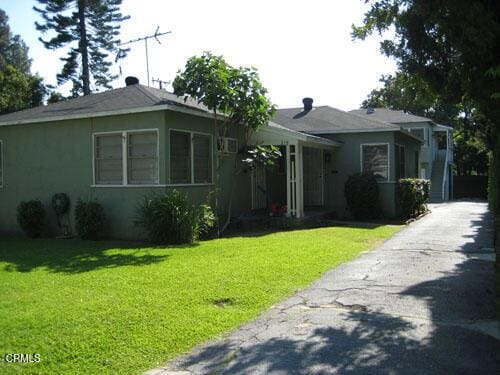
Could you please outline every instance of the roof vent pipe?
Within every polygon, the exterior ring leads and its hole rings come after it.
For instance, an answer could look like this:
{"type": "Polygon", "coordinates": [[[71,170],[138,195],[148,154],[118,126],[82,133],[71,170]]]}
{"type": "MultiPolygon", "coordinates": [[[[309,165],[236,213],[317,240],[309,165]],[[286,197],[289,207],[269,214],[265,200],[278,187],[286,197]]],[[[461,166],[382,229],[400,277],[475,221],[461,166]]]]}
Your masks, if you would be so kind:
{"type": "Polygon", "coordinates": [[[132,76],[128,76],[125,78],[125,82],[126,86],[130,86],[132,85],[139,84],[139,79],[136,77],[132,76]]]}
{"type": "Polygon", "coordinates": [[[308,111],[312,110],[313,106],[313,99],[309,97],[304,97],[302,101],[304,106],[304,111],[308,111]]]}

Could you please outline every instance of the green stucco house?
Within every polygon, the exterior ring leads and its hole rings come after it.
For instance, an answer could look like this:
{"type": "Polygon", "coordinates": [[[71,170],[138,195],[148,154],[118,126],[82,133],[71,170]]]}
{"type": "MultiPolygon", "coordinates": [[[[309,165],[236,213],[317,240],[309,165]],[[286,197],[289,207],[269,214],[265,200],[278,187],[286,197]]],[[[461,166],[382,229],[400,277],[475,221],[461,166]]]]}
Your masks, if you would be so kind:
{"type": "MultiPolygon", "coordinates": [[[[348,175],[362,171],[373,171],[379,180],[384,213],[388,216],[396,215],[395,185],[398,178],[420,176],[430,161],[422,158],[426,140],[425,135],[405,128],[405,124],[394,123],[363,114],[345,112],[329,107],[313,107],[312,99],[306,98],[302,107],[279,110],[273,122],[252,135],[250,145],[278,145],[284,155],[273,170],[257,169],[251,173],[234,176],[233,167],[244,136],[234,129],[222,139],[217,136],[211,114],[195,101],[185,100],[165,91],[137,84],[44,106],[0,116],[0,232],[17,232],[16,207],[23,200],[40,199],[48,210],[48,235],[58,233],[57,219],[50,207],[52,196],[57,193],[66,193],[73,203],[79,198],[96,198],[104,207],[107,218],[106,236],[120,238],[140,238],[144,235],[134,224],[134,216],[138,203],[146,194],[163,192],[173,188],[186,192],[194,204],[212,199],[215,188],[219,189],[219,210],[225,213],[231,191],[235,183],[232,213],[236,216],[267,210],[272,202],[287,206],[287,216],[302,218],[310,212],[333,211],[339,216],[348,215],[345,205],[343,186],[348,175]]],[[[73,221],[73,210],[68,219],[73,221]]]]}

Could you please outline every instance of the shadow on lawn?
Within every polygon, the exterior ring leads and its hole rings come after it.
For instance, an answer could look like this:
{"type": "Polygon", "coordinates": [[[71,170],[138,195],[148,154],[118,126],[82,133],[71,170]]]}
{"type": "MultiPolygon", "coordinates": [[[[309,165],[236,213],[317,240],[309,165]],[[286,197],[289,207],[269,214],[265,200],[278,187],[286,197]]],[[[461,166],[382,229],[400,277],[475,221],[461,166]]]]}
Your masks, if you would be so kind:
{"type": "MultiPolygon", "coordinates": [[[[200,372],[221,374],[248,373],[327,374],[331,373],[376,374],[440,374],[467,373],[496,374],[498,363],[497,354],[500,348],[500,342],[491,336],[477,331],[472,323],[495,318],[493,289],[494,281],[493,262],[475,259],[472,255],[483,252],[484,248],[492,246],[491,217],[487,213],[471,221],[472,234],[462,236],[467,240],[458,251],[469,256],[452,271],[434,279],[414,284],[399,294],[425,301],[430,313],[430,323],[375,311],[346,310],[338,324],[320,327],[301,337],[288,338],[286,333],[269,334],[272,338],[259,341],[252,331],[236,335],[241,342],[228,340],[218,341],[196,350],[190,355],[174,361],[174,369],[195,369],[200,372]]],[[[311,316],[307,312],[301,313],[299,322],[310,325],[315,321],[325,326],[324,319],[332,324],[327,315],[336,313],[325,310],[323,318],[310,310],[311,316]]],[[[267,325],[265,336],[274,326],[267,325]]]]}
{"type": "MultiPolygon", "coordinates": [[[[7,271],[29,272],[39,268],[45,268],[50,272],[59,272],[73,274],[107,268],[114,268],[124,266],[142,266],[162,262],[170,256],[164,252],[165,248],[156,248],[138,243],[129,242],[65,240],[44,239],[0,238],[0,262],[8,263],[3,269],[7,271]]],[[[182,247],[191,247],[191,245],[183,245],[182,247]]]]}
{"type": "MultiPolygon", "coordinates": [[[[305,222],[295,226],[287,226],[285,221],[281,225],[277,220],[275,224],[270,224],[264,221],[247,225],[241,221],[237,222],[236,225],[230,226],[225,233],[221,236],[225,238],[242,237],[259,237],[280,232],[288,232],[312,229],[325,228],[340,228],[363,229],[372,230],[387,225],[399,225],[402,223],[390,222],[361,222],[325,219],[305,222]]],[[[274,218],[277,219],[283,219],[281,218],[274,218]]]]}

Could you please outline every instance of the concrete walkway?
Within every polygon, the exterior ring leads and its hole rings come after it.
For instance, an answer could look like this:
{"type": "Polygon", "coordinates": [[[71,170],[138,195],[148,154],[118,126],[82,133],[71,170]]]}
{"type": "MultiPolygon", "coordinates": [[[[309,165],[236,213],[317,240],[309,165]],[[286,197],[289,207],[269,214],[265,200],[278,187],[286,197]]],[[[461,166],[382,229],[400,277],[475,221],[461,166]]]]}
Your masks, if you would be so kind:
{"type": "Polygon", "coordinates": [[[494,321],[494,262],[492,221],[485,203],[469,202],[455,202],[431,206],[432,213],[403,230],[374,251],[366,253],[357,259],[330,271],[307,289],[275,306],[256,320],[241,327],[223,339],[200,346],[188,355],[175,360],[162,369],[151,370],[148,374],[219,374],[328,374],[332,373],[389,374],[495,374],[498,366],[499,340],[498,323],[494,321]]]}

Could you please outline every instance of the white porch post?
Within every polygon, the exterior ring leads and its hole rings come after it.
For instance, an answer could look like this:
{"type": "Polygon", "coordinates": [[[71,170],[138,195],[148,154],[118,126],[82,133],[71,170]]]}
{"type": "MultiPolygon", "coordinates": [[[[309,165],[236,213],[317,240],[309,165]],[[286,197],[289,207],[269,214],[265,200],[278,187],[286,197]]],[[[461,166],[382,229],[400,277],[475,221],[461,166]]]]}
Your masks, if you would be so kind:
{"type": "Polygon", "coordinates": [[[304,208],[303,185],[303,146],[297,143],[296,164],[295,162],[296,172],[296,218],[300,218],[304,216],[304,208]]]}
{"type": "Polygon", "coordinates": [[[291,216],[299,218],[303,216],[303,190],[302,183],[303,179],[302,166],[302,152],[301,147],[297,142],[286,145],[286,149],[287,193],[287,217],[291,216]]]}
{"type": "Polygon", "coordinates": [[[288,143],[286,146],[286,190],[287,208],[286,217],[290,217],[291,215],[292,202],[291,195],[291,176],[290,178],[291,168],[290,146],[288,143]]]}

